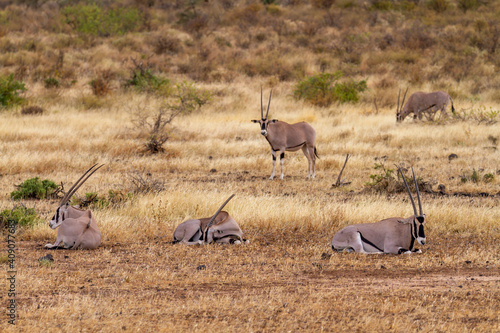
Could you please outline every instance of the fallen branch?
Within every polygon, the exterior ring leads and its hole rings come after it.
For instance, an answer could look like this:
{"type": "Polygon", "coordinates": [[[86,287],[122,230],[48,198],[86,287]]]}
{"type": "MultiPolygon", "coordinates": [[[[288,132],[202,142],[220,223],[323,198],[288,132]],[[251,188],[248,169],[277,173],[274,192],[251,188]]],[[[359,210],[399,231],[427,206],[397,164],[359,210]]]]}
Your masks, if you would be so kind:
{"type": "Polygon", "coordinates": [[[352,182],[346,182],[343,180],[341,180],[341,177],[348,160],[350,156],[351,155],[347,154],[346,157],[344,164],[340,172],[335,184],[331,185],[334,187],[339,187],[347,185],[348,185],[352,182]]]}

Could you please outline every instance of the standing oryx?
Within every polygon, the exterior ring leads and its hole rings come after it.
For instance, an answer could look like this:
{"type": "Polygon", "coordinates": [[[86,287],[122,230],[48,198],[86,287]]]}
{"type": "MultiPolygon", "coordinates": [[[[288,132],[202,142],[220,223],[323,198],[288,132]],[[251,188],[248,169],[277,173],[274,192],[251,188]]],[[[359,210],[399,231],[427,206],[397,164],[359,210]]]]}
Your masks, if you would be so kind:
{"type": "Polygon", "coordinates": [[[220,212],[224,207],[234,196],[234,193],[226,200],[211,218],[193,219],[185,221],[178,226],[174,232],[173,236],[174,240],[173,243],[177,243],[180,242],[188,245],[209,244],[213,242],[217,243],[234,244],[239,244],[249,242],[242,238],[243,233],[235,220],[225,211],[220,212]]]}
{"type": "Polygon", "coordinates": [[[272,90],[271,90],[266,114],[265,118],[263,113],[262,90],[261,88],[261,120],[252,120],[252,122],[261,124],[261,133],[269,143],[272,151],[273,165],[272,173],[269,179],[272,180],[275,174],[276,152],[280,150],[280,156],[281,172],[280,179],[284,178],[283,166],[284,162],[285,151],[296,151],[301,149],[308,160],[308,178],[315,178],[315,160],[318,156],[315,144],[316,133],[312,126],[305,122],[301,122],[293,124],[279,121],[276,119],[271,120],[267,119],[271,100],[272,90]]]}
{"type": "Polygon", "coordinates": [[[60,202],[55,214],[49,223],[49,225],[53,230],[59,227],[55,244],[46,244],[45,247],[51,249],[55,248],[74,249],[95,249],[101,244],[101,233],[90,210],[82,210],[69,205],[69,201],[74,194],[83,183],[96,171],[104,165],[96,166],[96,164],[87,170],[69,190],[60,202]]]}
{"type": "Polygon", "coordinates": [[[422,207],[417,182],[412,168],[413,177],[415,184],[419,208],[419,215],[417,215],[416,206],[405,178],[400,168],[398,168],[410,196],[414,211],[414,215],[405,219],[398,217],[389,218],[375,223],[371,223],[352,225],[346,227],[336,233],[331,243],[333,251],[340,251],[345,250],[349,252],[355,251],[361,253],[390,253],[395,254],[416,252],[421,254],[421,251],[415,248],[415,239],[419,244],[424,245],[426,241],[424,231],[425,215],[422,211],[422,207]]]}
{"type": "Polygon", "coordinates": [[[421,121],[423,114],[429,120],[433,120],[435,114],[440,110],[442,115],[446,118],[448,116],[446,111],[447,107],[451,104],[452,113],[456,112],[455,111],[451,97],[446,93],[442,91],[432,92],[431,93],[417,92],[413,93],[409,98],[406,104],[404,102],[408,88],[404,95],[401,105],[399,104],[400,94],[400,90],[398,95],[397,114],[397,122],[403,121],[410,113],[414,113],[414,119],[418,118],[421,121]]]}

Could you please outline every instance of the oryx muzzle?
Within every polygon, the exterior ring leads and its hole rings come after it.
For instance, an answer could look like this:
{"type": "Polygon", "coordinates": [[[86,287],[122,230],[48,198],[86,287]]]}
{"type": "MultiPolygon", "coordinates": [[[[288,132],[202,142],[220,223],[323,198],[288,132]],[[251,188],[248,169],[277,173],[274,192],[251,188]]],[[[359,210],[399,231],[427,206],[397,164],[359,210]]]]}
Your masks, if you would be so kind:
{"type": "Polygon", "coordinates": [[[422,252],[415,248],[415,241],[422,245],[426,243],[425,232],[424,234],[425,215],[422,210],[421,200],[416,178],[412,170],[417,196],[419,208],[418,214],[412,195],[405,178],[400,168],[398,168],[407,189],[414,211],[414,215],[407,218],[393,217],[374,223],[350,225],[337,232],[333,238],[331,244],[333,251],[341,251],[345,250],[349,252],[353,251],[361,253],[390,253],[394,254],[418,252],[422,252]]]}
{"type": "Polygon", "coordinates": [[[433,120],[435,115],[440,110],[442,115],[445,119],[448,115],[446,109],[451,103],[451,109],[454,114],[455,111],[452,99],[448,94],[442,91],[432,92],[431,93],[417,92],[413,93],[409,98],[406,105],[404,101],[408,90],[407,88],[401,104],[399,104],[401,90],[399,91],[396,115],[397,117],[397,122],[403,121],[409,114],[413,113],[415,119],[421,120],[424,115],[427,120],[433,120]]]}
{"type": "Polygon", "coordinates": [[[249,242],[242,238],[243,233],[235,220],[226,212],[221,209],[231,200],[234,194],[228,198],[211,218],[193,219],[185,221],[176,228],[173,235],[174,243],[180,242],[189,245],[217,243],[236,244],[245,243],[249,242]]]}
{"type": "Polygon", "coordinates": [[[46,244],[45,247],[51,249],[55,248],[74,249],[95,249],[100,245],[102,237],[95,220],[90,210],[83,210],[69,205],[70,199],[83,183],[96,171],[103,166],[95,164],[84,173],[78,180],[68,191],[61,201],[53,217],[48,225],[53,229],[59,228],[55,244],[46,244]]]}
{"type": "Polygon", "coordinates": [[[272,89],[270,93],[266,115],[264,117],[262,95],[262,87],[261,89],[261,120],[252,120],[252,122],[260,124],[261,129],[261,133],[266,139],[271,146],[273,162],[273,166],[272,173],[269,179],[272,180],[275,174],[276,152],[280,150],[280,156],[281,172],[280,179],[284,178],[283,164],[284,164],[285,151],[296,151],[301,149],[308,160],[308,178],[315,178],[315,161],[318,156],[315,144],[316,133],[312,126],[305,122],[290,124],[275,119],[269,120],[268,115],[271,101],[272,89]]]}

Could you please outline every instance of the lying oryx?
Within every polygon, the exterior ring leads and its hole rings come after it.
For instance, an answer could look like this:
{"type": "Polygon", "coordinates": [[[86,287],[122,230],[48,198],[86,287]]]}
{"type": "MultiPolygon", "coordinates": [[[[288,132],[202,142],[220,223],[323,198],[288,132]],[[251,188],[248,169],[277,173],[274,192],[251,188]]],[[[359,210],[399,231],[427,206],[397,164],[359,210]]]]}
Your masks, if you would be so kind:
{"type": "Polygon", "coordinates": [[[243,233],[235,220],[225,211],[220,212],[223,208],[234,196],[234,194],[228,198],[211,218],[193,219],[185,221],[178,226],[174,232],[173,236],[174,240],[173,243],[177,243],[180,242],[188,245],[207,244],[214,242],[216,243],[235,244],[247,243],[248,241],[242,238],[243,233]]]}
{"type": "Polygon", "coordinates": [[[261,120],[252,120],[252,122],[261,124],[261,133],[267,140],[271,146],[273,162],[273,166],[272,173],[269,179],[272,180],[275,174],[276,152],[280,151],[281,174],[280,179],[284,179],[283,165],[284,163],[285,151],[296,151],[301,148],[308,161],[308,178],[315,178],[315,158],[318,157],[315,144],[316,133],[312,126],[305,122],[301,122],[293,124],[279,121],[275,119],[271,120],[267,119],[271,100],[272,90],[271,90],[267,109],[266,116],[263,115],[262,90],[261,88],[261,120]]]}
{"type": "Polygon", "coordinates": [[[53,230],[59,227],[55,244],[46,244],[45,247],[51,249],[55,248],[74,249],[95,249],[101,244],[101,233],[90,210],[82,210],[69,205],[69,201],[73,195],[84,182],[96,171],[104,165],[95,168],[97,164],[87,170],[69,190],[60,202],[55,214],[49,224],[53,230]],[[93,172],[89,173],[93,168],[93,172]],[[86,175],[88,176],[83,179],[86,175]]]}
{"type": "Polygon", "coordinates": [[[413,93],[409,98],[406,104],[404,102],[408,88],[404,95],[402,103],[399,106],[400,90],[398,95],[397,114],[397,122],[403,121],[410,113],[414,113],[414,119],[418,118],[420,121],[425,114],[426,120],[433,120],[435,114],[439,111],[441,111],[441,115],[446,118],[448,115],[446,111],[447,107],[451,104],[452,113],[456,112],[455,111],[451,97],[446,93],[442,91],[428,93],[418,92],[413,93]],[[402,108],[401,110],[401,105],[405,105],[402,108]]]}
{"type": "Polygon", "coordinates": [[[416,252],[421,254],[421,251],[415,248],[415,239],[419,244],[424,245],[426,241],[424,232],[425,214],[423,214],[417,182],[413,172],[413,177],[415,184],[419,207],[420,214],[418,216],[414,201],[409,188],[402,171],[398,168],[403,178],[406,187],[410,196],[414,211],[414,215],[405,219],[398,217],[389,218],[375,223],[360,224],[347,226],[335,234],[331,244],[333,251],[343,251],[365,253],[390,253],[395,254],[416,252]]]}

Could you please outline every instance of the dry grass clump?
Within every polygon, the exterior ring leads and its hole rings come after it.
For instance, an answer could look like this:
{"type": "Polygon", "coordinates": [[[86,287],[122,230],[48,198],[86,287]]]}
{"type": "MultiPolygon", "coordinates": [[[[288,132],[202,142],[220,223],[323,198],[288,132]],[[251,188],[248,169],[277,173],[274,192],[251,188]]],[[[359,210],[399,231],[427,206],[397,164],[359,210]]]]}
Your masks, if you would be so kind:
{"type": "MultiPolygon", "coordinates": [[[[133,1],[105,2],[112,8],[140,9],[142,25],[131,30],[94,35],[65,23],[63,12],[70,4],[51,2],[17,2],[5,0],[0,4],[0,76],[11,75],[26,84],[26,107],[2,112],[0,126],[0,208],[13,207],[9,195],[24,179],[39,177],[69,186],[93,163],[106,164],[75,194],[79,198],[101,198],[91,205],[104,240],[96,251],[54,251],[51,265],[40,264],[38,258],[48,255],[43,245],[53,241],[57,233],[42,222],[16,233],[17,331],[38,331],[50,329],[100,331],[132,330],[233,331],[414,331],[498,331],[500,205],[499,104],[496,68],[500,63],[495,22],[497,2],[479,2],[465,9],[463,0],[441,8],[442,2],[336,1],[284,1],[268,5],[261,1],[230,1],[226,0],[175,2],[133,1]],[[400,256],[333,253],[329,245],[335,232],[350,224],[374,222],[391,216],[410,217],[414,212],[397,179],[373,192],[367,183],[384,174],[376,166],[414,168],[421,185],[427,240],[421,255],[400,256]],[[172,82],[186,82],[212,96],[211,103],[172,119],[163,152],[144,154],[146,134],[135,129],[133,112],[143,109],[148,115],[168,103],[164,89],[124,89],[139,64],[169,89],[172,82]],[[306,180],[307,161],[301,152],[286,152],[285,180],[268,181],[272,166],[271,152],[257,125],[249,121],[260,116],[260,88],[274,91],[269,117],[292,123],[306,120],[317,130],[316,180],[306,180]],[[243,246],[184,246],[171,244],[173,230],[185,219],[211,216],[223,200],[235,192],[236,196],[226,207],[251,242],[243,246]],[[296,83],[316,73],[340,71],[355,81],[366,80],[368,88],[357,102],[320,108],[292,98],[296,83]],[[453,118],[432,122],[407,121],[396,125],[395,108],[398,90],[408,87],[413,91],[447,90],[452,97],[458,114],[453,118]],[[332,188],[348,153],[351,157],[343,173],[348,185],[332,188]],[[32,105],[44,110],[35,117],[22,116],[32,105]]],[[[23,201],[48,222],[59,203],[53,200],[23,201]]],[[[1,248],[0,263],[6,266],[7,251],[1,248]]],[[[0,331],[13,330],[3,319],[0,331]]]]}

